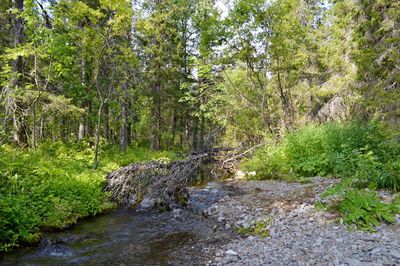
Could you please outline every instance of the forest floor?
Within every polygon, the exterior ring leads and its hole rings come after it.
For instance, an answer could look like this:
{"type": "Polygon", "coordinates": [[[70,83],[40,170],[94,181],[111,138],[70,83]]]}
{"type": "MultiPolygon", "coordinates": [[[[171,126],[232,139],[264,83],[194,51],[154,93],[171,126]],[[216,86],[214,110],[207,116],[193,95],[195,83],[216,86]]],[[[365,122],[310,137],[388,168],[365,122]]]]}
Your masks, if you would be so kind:
{"type": "MultiPolygon", "coordinates": [[[[205,263],[209,265],[356,265],[400,265],[400,217],[396,216],[396,222],[391,225],[383,224],[377,228],[375,232],[366,232],[351,230],[340,222],[340,218],[337,214],[315,209],[315,203],[321,199],[321,194],[329,186],[338,181],[332,179],[314,178],[312,182],[307,184],[279,182],[275,181],[230,181],[224,182],[224,188],[232,192],[207,208],[203,213],[207,217],[216,219],[221,227],[239,232],[243,236],[233,239],[223,246],[215,247],[205,247],[203,252],[208,259],[205,263]]],[[[381,191],[380,196],[389,201],[392,195],[381,191]]],[[[205,190],[213,190],[208,186],[205,190]]]]}

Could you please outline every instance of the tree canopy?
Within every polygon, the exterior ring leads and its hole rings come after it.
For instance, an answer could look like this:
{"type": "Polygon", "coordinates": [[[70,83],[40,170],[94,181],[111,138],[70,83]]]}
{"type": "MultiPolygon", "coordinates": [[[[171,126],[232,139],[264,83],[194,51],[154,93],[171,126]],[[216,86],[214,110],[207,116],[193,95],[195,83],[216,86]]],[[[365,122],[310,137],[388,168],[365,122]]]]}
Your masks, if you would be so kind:
{"type": "Polygon", "coordinates": [[[145,1],[109,0],[90,1],[66,0],[15,0],[1,3],[1,33],[0,44],[1,62],[0,66],[2,143],[13,142],[17,146],[32,147],[46,140],[92,140],[97,148],[102,140],[119,145],[122,151],[133,142],[156,149],[175,148],[197,150],[220,143],[245,146],[265,138],[280,136],[311,121],[320,120],[322,108],[340,96],[346,108],[345,116],[358,116],[365,119],[375,116],[397,123],[398,113],[397,103],[399,83],[399,3],[391,1],[380,1],[372,4],[367,1],[242,0],[220,1],[190,0],[145,1]]]}

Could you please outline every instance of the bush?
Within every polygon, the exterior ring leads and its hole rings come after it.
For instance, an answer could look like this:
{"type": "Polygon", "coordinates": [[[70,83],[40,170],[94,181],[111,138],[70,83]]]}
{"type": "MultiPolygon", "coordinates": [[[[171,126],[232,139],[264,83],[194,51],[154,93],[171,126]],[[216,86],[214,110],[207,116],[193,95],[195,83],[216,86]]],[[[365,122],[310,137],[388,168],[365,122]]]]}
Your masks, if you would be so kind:
{"type": "Polygon", "coordinates": [[[340,212],[344,215],[344,221],[348,224],[353,225],[357,228],[364,229],[362,230],[372,231],[374,227],[379,225],[382,222],[387,222],[392,223],[395,219],[394,220],[395,210],[391,204],[382,203],[377,196],[375,191],[360,190],[354,189],[350,189],[346,191],[346,192],[342,200],[338,203],[337,207],[340,212]]]}
{"type": "Polygon", "coordinates": [[[377,187],[390,189],[397,191],[400,184],[400,145],[398,141],[391,141],[383,135],[385,131],[382,126],[374,122],[368,123],[354,122],[350,123],[328,123],[321,125],[310,125],[287,135],[279,144],[257,151],[253,157],[242,164],[246,171],[256,171],[258,179],[295,179],[319,175],[323,176],[352,177],[359,180],[359,184],[368,186],[372,183],[377,187]]]}
{"type": "Polygon", "coordinates": [[[382,125],[374,122],[367,123],[351,122],[347,123],[328,123],[321,125],[311,125],[289,134],[277,145],[259,150],[253,157],[243,163],[245,171],[256,171],[258,179],[287,179],[300,181],[305,177],[320,175],[338,177],[342,179],[340,183],[327,191],[326,196],[335,194],[338,199],[335,203],[335,209],[342,213],[345,222],[365,230],[371,230],[382,221],[392,222],[395,213],[400,213],[399,197],[391,204],[382,203],[372,189],[387,188],[398,193],[400,182],[400,144],[398,138],[392,138],[382,125]]]}
{"type": "Polygon", "coordinates": [[[31,242],[38,239],[37,234],[40,229],[53,228],[63,228],[76,222],[80,218],[101,213],[115,206],[108,199],[108,195],[103,191],[106,173],[132,162],[162,158],[173,158],[174,154],[166,152],[153,152],[143,148],[132,148],[122,155],[117,148],[109,147],[101,150],[101,161],[100,166],[97,170],[93,170],[93,148],[87,143],[68,143],[55,142],[51,143],[44,143],[38,150],[20,150],[5,146],[0,147],[0,251],[6,251],[22,242],[31,242]]]}

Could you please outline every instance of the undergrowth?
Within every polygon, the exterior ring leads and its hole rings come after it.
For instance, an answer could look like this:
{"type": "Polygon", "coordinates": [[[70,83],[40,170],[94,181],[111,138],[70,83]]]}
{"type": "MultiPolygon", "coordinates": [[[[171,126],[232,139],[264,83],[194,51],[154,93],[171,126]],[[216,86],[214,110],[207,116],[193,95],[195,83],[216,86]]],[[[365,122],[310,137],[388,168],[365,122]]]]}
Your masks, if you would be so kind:
{"type": "Polygon", "coordinates": [[[349,122],[345,123],[328,123],[320,125],[310,125],[289,134],[277,145],[258,150],[253,157],[245,161],[242,166],[245,171],[256,171],[255,179],[278,179],[298,181],[308,177],[321,176],[341,178],[342,182],[333,190],[340,199],[335,206],[337,211],[343,214],[345,223],[356,225],[359,229],[370,230],[382,221],[392,222],[395,213],[399,213],[398,200],[391,204],[382,203],[374,190],[379,189],[388,189],[395,193],[399,192],[400,184],[400,143],[399,138],[390,133],[383,125],[376,122],[365,123],[359,122],[349,122]]]}
{"type": "Polygon", "coordinates": [[[64,144],[60,142],[46,143],[35,150],[21,150],[6,146],[0,146],[0,251],[6,251],[23,243],[30,243],[38,241],[40,237],[39,233],[41,229],[61,229],[77,222],[78,219],[100,213],[115,207],[108,199],[108,195],[103,191],[106,173],[135,161],[159,159],[168,160],[172,159],[176,156],[170,152],[152,152],[142,148],[132,148],[124,153],[120,153],[117,148],[107,147],[101,150],[100,155],[101,161],[98,170],[93,169],[93,148],[86,142],[64,144]]]}

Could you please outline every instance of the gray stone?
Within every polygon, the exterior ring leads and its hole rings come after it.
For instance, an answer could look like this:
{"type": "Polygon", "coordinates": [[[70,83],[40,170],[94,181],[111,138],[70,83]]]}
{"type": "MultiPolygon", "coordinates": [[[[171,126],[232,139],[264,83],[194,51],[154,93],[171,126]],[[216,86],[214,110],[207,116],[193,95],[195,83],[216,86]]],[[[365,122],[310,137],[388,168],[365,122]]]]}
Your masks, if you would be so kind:
{"type": "Polygon", "coordinates": [[[229,251],[228,249],[225,253],[226,255],[233,256],[237,256],[238,254],[238,253],[231,249],[229,251]]]}

